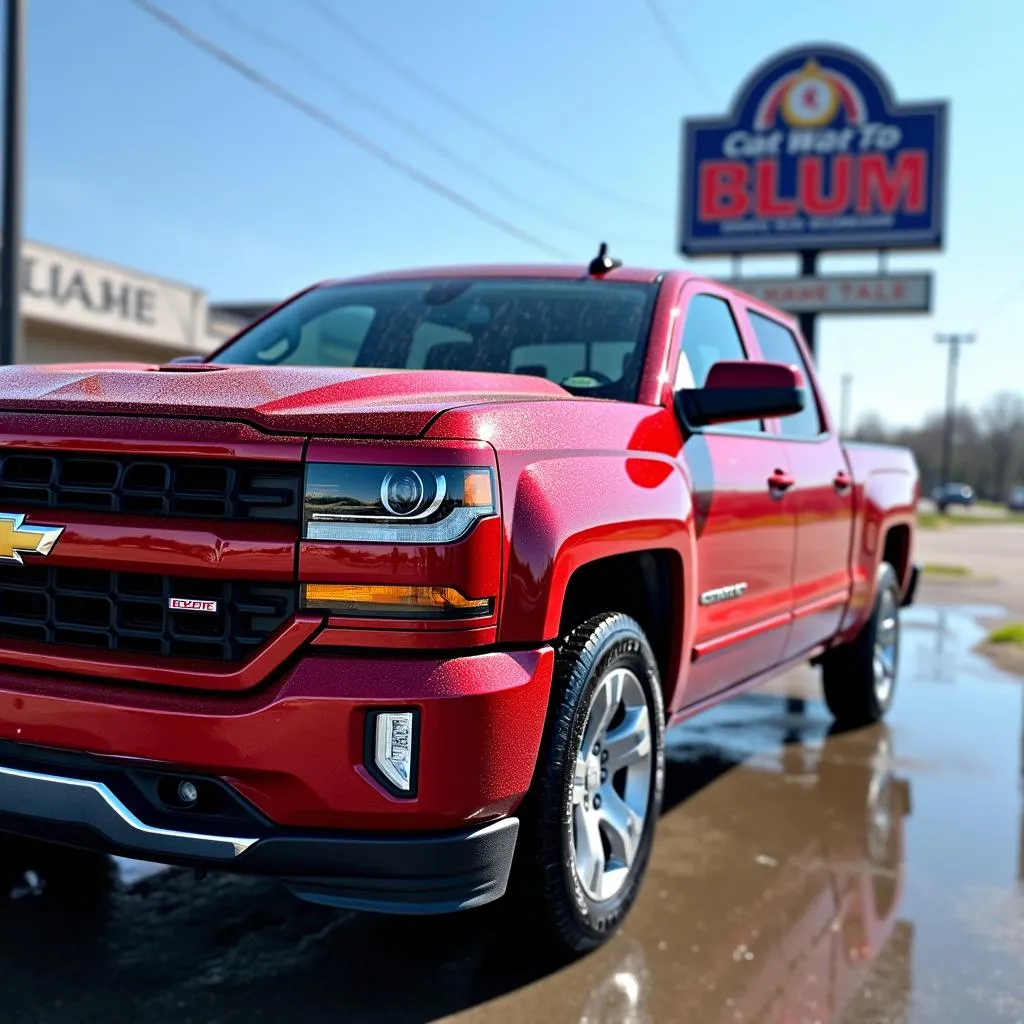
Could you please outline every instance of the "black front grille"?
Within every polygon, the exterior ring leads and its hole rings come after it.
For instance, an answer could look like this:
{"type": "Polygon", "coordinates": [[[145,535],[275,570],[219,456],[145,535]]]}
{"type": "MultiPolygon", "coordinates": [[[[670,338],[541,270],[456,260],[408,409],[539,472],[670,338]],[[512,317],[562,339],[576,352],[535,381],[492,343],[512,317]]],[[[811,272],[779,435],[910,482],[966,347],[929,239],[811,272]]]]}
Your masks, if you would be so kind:
{"type": "Polygon", "coordinates": [[[295,613],[297,588],[292,584],[217,581],[34,565],[0,566],[0,641],[21,640],[115,652],[230,662],[245,660],[295,613]],[[217,602],[216,611],[177,611],[170,608],[171,598],[217,602]]]}
{"type": "Polygon", "coordinates": [[[109,513],[220,519],[225,520],[298,522],[301,504],[302,474],[300,465],[218,460],[188,460],[27,451],[10,448],[0,452],[0,503],[13,506],[98,511],[109,513]]]}

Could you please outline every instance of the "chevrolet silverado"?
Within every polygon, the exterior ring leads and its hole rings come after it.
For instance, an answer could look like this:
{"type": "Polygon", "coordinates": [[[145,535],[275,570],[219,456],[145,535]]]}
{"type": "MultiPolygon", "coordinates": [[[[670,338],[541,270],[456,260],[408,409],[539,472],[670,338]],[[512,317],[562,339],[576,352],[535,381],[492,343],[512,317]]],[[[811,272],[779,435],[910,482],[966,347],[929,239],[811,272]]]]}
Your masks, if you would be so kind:
{"type": "Polygon", "coordinates": [[[303,898],[338,906],[404,913],[452,912],[516,893],[512,906],[573,951],[595,947],[620,924],[639,892],[660,812],[666,728],[801,661],[819,665],[828,708],[847,726],[879,720],[895,696],[900,607],[911,601],[917,577],[911,550],[920,482],[909,451],[840,442],[795,322],[775,309],[698,275],[625,268],[602,252],[588,267],[472,267],[389,273],[310,287],[248,326],[208,359],[167,365],[17,366],[0,369],[0,830],[38,840],[164,863],[276,877],[303,898]]]}

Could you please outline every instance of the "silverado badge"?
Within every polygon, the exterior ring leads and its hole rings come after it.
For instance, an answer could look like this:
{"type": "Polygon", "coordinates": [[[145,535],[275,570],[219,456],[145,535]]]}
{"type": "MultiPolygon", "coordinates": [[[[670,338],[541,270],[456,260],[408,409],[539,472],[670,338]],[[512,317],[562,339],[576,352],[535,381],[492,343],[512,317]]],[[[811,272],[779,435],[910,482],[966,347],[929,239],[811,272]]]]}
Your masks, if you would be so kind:
{"type": "Polygon", "coordinates": [[[48,556],[65,527],[42,526],[25,523],[25,515],[17,513],[0,512],[0,563],[11,562],[24,564],[23,555],[31,555],[48,556]]]}

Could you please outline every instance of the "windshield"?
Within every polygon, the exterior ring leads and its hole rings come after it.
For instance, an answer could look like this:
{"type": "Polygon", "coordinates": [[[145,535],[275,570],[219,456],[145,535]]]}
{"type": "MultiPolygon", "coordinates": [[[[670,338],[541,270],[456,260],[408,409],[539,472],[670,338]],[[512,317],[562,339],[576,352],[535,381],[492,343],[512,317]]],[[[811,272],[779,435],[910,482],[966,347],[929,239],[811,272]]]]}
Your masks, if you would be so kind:
{"type": "Polygon", "coordinates": [[[586,280],[481,279],[442,279],[323,286],[306,293],[246,331],[211,360],[226,364],[482,371],[539,376],[559,384],[575,394],[630,400],[636,398],[657,285],[651,284],[586,280]]]}

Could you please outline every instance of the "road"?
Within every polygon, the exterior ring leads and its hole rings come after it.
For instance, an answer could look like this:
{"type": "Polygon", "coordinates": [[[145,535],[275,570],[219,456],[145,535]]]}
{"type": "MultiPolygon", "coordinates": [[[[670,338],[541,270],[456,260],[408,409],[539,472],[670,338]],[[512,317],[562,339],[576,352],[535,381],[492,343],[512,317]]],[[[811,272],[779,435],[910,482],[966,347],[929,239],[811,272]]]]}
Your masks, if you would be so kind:
{"type": "Polygon", "coordinates": [[[305,1024],[353,1022],[640,1022],[969,1021],[973,1024],[1024,1019],[1024,833],[1021,823],[1022,688],[971,649],[983,633],[970,612],[929,603],[907,614],[898,697],[889,725],[832,736],[822,704],[791,699],[816,693],[810,669],[792,673],[767,691],[736,699],[670,734],[667,801],[645,890],[622,934],[598,953],[569,964],[546,959],[500,907],[445,919],[404,919],[335,912],[299,904],[269,883],[166,870],[129,884],[106,864],[51,862],[37,851],[7,852],[9,896],[1,910],[0,965],[4,1024],[102,1021],[106,1024],[301,1021],[305,1024]]]}
{"type": "Polygon", "coordinates": [[[933,597],[944,600],[943,595],[951,596],[953,600],[981,601],[1001,605],[1018,618],[1024,618],[1024,521],[988,525],[974,524],[918,531],[916,557],[924,565],[958,566],[969,570],[973,578],[967,581],[954,579],[944,581],[954,585],[944,589],[939,586],[943,581],[936,579],[930,581],[935,588],[933,597]]]}

